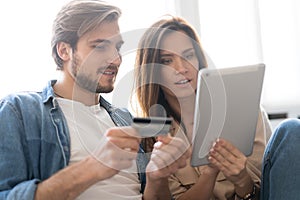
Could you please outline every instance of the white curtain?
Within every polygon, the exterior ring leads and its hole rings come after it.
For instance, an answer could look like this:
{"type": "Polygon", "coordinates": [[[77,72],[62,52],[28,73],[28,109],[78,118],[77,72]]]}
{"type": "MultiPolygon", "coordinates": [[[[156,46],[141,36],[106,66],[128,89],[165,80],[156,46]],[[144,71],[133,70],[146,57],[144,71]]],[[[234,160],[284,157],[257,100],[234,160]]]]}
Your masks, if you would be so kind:
{"type": "Polygon", "coordinates": [[[190,3],[198,4],[200,23],[194,22],[198,28],[204,48],[211,59],[212,63],[216,67],[225,67],[245,65],[262,62],[266,64],[266,69],[263,94],[262,97],[262,103],[268,112],[288,112],[290,117],[300,114],[300,12],[300,4],[299,0],[209,0],[194,0],[194,2],[190,1],[190,3]]]}
{"type": "MultiPolygon", "coordinates": [[[[1,60],[0,67],[0,98],[12,92],[27,90],[41,90],[49,79],[53,79],[57,77],[56,68],[55,64],[51,56],[51,49],[50,45],[53,20],[63,4],[71,0],[48,0],[44,1],[36,0],[16,0],[14,1],[3,1],[0,7],[0,22],[1,26],[0,39],[1,44],[0,55],[1,60]]],[[[120,21],[121,32],[128,35],[129,31],[132,36],[136,30],[148,27],[160,16],[167,13],[175,14],[174,0],[132,0],[128,1],[120,0],[106,0],[107,2],[115,4],[122,9],[122,14],[120,21]]],[[[131,41],[127,41],[124,46],[125,49],[131,48],[130,51],[124,53],[122,66],[118,75],[118,80],[123,80],[125,75],[129,73],[133,68],[135,52],[135,47],[128,47],[131,41]]],[[[109,101],[113,101],[111,93],[106,96],[109,101]]],[[[124,103],[120,104],[117,101],[117,106],[126,106],[124,103]]],[[[116,86],[118,87],[118,81],[116,86]]]]}
{"type": "MultiPolygon", "coordinates": [[[[288,111],[294,116],[300,114],[300,57],[300,0],[294,0],[163,0],[133,0],[129,2],[122,0],[107,0],[116,4],[122,8],[121,26],[122,32],[147,27],[161,15],[165,13],[170,13],[180,15],[186,18],[194,25],[201,36],[201,40],[206,51],[211,60],[211,64],[217,67],[238,66],[261,62],[266,64],[266,71],[262,103],[269,112],[288,111]]],[[[55,67],[51,55],[50,43],[51,33],[51,25],[55,15],[62,4],[70,0],[43,1],[33,0],[24,1],[19,0],[10,2],[6,0],[0,8],[1,35],[0,97],[7,93],[19,90],[34,90],[42,86],[50,78],[55,76],[55,67]]],[[[134,49],[132,53],[128,52],[124,58],[118,79],[122,79],[123,75],[132,69],[134,58],[134,49]]]]}
{"type": "Polygon", "coordinates": [[[264,61],[268,66],[266,74],[265,84],[264,103],[269,110],[273,111],[288,110],[290,118],[300,115],[300,37],[300,4],[299,0],[261,0],[260,4],[261,32],[261,36],[264,61]]]}

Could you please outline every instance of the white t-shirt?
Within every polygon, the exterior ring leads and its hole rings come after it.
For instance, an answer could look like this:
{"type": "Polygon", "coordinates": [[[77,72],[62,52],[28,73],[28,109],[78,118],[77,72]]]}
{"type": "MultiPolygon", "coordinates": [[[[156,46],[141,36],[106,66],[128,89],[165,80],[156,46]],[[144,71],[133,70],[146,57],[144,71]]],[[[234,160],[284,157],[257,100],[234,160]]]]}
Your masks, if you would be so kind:
{"type": "MultiPolygon", "coordinates": [[[[61,98],[56,98],[66,118],[70,132],[71,148],[71,152],[70,165],[83,159],[96,149],[97,149],[101,140],[103,139],[103,135],[108,128],[116,126],[115,125],[106,110],[98,105],[87,106],[79,102],[61,98]]],[[[131,168],[120,172],[111,178],[101,181],[92,186],[80,195],[77,199],[88,200],[104,199],[107,200],[141,200],[142,196],[140,193],[140,184],[137,172],[136,165],[134,162],[131,168]]]]}

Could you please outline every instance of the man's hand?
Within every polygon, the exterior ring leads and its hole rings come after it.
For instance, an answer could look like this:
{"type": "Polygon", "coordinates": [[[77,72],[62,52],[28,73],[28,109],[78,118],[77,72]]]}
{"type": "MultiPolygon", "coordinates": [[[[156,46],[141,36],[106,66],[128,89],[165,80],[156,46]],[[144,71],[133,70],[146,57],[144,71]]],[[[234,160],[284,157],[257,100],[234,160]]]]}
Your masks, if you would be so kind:
{"type": "Polygon", "coordinates": [[[111,177],[117,173],[121,170],[126,169],[130,167],[135,163],[137,155],[139,148],[140,139],[137,133],[134,128],[128,127],[116,127],[108,130],[105,135],[98,149],[94,152],[92,156],[97,160],[98,164],[97,165],[101,179],[105,179],[111,177]]]}

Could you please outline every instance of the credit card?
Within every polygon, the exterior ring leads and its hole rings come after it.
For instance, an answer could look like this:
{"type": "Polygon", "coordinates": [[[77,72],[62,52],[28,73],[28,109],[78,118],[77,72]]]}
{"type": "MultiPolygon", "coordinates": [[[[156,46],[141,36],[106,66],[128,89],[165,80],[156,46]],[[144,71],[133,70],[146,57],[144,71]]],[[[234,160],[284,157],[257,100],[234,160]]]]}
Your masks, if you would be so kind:
{"type": "Polygon", "coordinates": [[[160,117],[146,117],[148,118],[134,117],[131,126],[137,130],[142,138],[153,137],[155,137],[161,135],[165,135],[169,133],[172,121],[172,118],[160,117]]]}

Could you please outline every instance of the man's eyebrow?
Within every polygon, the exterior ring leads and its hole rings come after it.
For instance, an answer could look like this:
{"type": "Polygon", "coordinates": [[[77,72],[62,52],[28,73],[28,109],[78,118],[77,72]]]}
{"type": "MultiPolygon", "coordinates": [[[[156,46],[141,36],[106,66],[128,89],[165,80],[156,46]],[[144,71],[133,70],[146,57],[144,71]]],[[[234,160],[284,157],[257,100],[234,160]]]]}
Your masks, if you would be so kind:
{"type": "Polygon", "coordinates": [[[111,41],[110,40],[102,39],[97,39],[95,40],[89,41],[90,44],[94,44],[105,43],[111,43],[111,41]]]}
{"type": "MultiPolygon", "coordinates": [[[[89,41],[90,44],[94,44],[105,43],[110,44],[113,42],[111,40],[103,39],[97,39],[95,40],[89,41]]],[[[121,40],[117,42],[117,45],[122,45],[125,43],[123,42],[125,41],[121,40]]]]}

